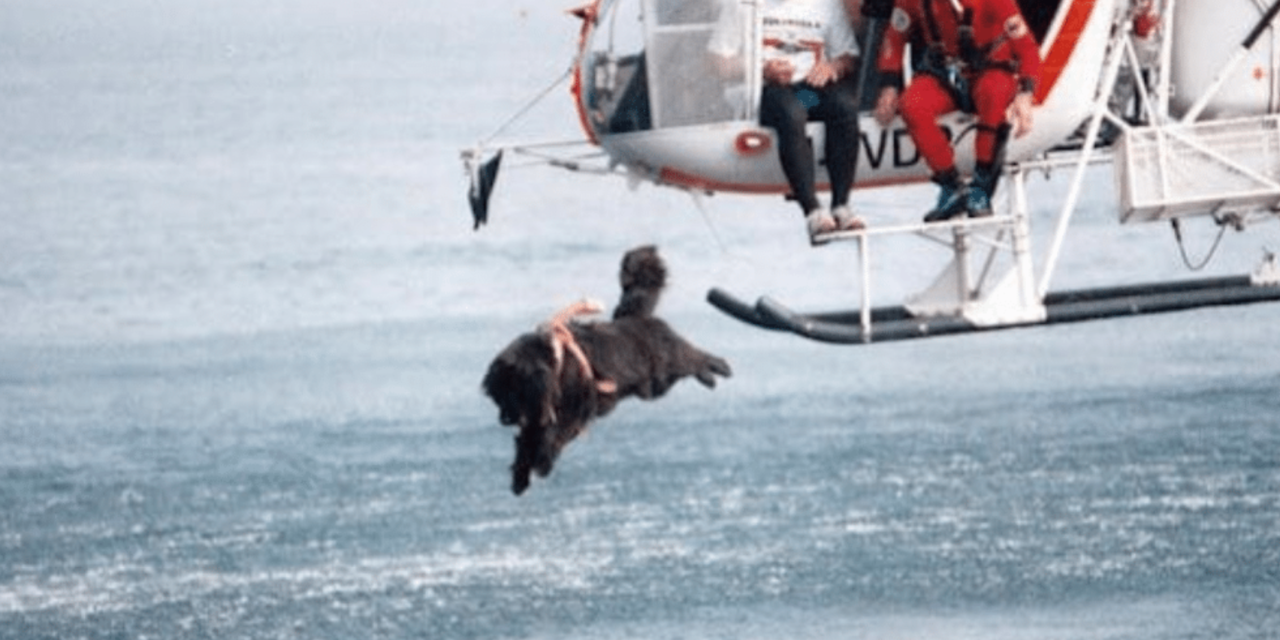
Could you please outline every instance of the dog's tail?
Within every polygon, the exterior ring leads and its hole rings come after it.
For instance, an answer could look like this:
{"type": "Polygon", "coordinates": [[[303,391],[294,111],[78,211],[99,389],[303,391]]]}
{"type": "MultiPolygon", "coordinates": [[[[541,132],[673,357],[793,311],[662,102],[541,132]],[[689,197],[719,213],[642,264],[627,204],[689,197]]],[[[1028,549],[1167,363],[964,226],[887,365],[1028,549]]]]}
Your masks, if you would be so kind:
{"type": "Polygon", "coordinates": [[[615,319],[623,317],[651,316],[657,306],[661,292],[666,283],[666,268],[654,245],[646,245],[628,251],[623,258],[619,275],[619,279],[622,291],[621,297],[613,315],[615,319]]]}

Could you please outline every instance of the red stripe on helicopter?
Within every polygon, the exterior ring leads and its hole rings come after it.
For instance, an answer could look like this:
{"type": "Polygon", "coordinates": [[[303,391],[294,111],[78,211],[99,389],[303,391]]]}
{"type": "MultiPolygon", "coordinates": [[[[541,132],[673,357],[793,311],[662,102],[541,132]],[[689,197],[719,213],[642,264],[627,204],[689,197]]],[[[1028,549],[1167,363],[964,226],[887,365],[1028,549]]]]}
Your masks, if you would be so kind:
{"type": "Polygon", "coordinates": [[[573,97],[581,126],[589,142],[598,146],[599,142],[583,105],[583,68],[580,57],[584,55],[588,36],[598,20],[600,4],[602,0],[591,0],[587,4],[568,10],[570,14],[579,18],[582,22],[578,41],[579,59],[574,65],[570,90],[573,97]]]}
{"type": "MultiPolygon", "coordinates": [[[[752,194],[787,194],[790,188],[785,184],[769,184],[726,182],[715,180],[669,167],[662,167],[659,171],[658,179],[663,183],[680,187],[698,190],[752,194]]],[[[906,177],[876,180],[865,180],[858,183],[858,188],[869,188],[918,183],[925,179],[917,177],[906,177]]],[[[827,183],[818,183],[815,188],[819,191],[828,191],[831,186],[827,183]]]]}
{"type": "Polygon", "coordinates": [[[1095,7],[1096,0],[1071,0],[1068,10],[1058,34],[1043,58],[1041,70],[1041,76],[1035,95],[1035,102],[1040,103],[1044,102],[1068,64],[1078,42],[1086,27],[1095,7]]]}

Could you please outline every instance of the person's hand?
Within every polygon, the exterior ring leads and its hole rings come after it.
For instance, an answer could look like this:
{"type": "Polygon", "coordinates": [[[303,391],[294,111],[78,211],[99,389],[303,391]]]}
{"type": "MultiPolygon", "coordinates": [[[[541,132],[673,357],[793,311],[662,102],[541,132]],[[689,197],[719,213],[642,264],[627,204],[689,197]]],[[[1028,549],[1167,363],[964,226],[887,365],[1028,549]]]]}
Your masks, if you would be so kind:
{"type": "Polygon", "coordinates": [[[787,85],[791,84],[795,69],[793,64],[787,60],[779,59],[770,59],[764,61],[763,70],[763,77],[767,84],[787,85]]]}
{"type": "Polygon", "coordinates": [[[1033,126],[1032,95],[1028,93],[1018,93],[1008,109],[1007,117],[1013,128],[1013,134],[1015,138],[1020,138],[1031,132],[1033,126]]]}
{"type": "Polygon", "coordinates": [[[835,81],[839,78],[840,72],[839,67],[835,64],[826,60],[818,60],[805,77],[805,81],[812,86],[816,88],[821,88],[835,81]]]}
{"type": "Polygon", "coordinates": [[[875,120],[879,123],[881,127],[888,127],[892,122],[897,112],[899,96],[898,91],[895,87],[889,86],[882,89],[879,95],[875,106],[874,113],[875,120]]]}

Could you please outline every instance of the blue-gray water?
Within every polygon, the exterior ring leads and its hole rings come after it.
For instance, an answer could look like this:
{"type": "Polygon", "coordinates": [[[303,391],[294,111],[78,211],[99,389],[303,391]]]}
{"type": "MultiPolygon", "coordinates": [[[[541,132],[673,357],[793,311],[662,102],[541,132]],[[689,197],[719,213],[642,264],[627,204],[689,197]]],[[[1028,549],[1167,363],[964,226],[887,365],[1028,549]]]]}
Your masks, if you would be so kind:
{"type": "MultiPolygon", "coordinates": [[[[823,346],[751,329],[719,315],[700,299],[710,285],[828,308],[857,300],[846,248],[808,249],[791,206],[771,199],[712,198],[705,221],[683,194],[536,169],[505,168],[490,229],[471,233],[456,150],[487,134],[565,69],[577,28],[556,3],[482,0],[446,9],[405,1],[105,3],[12,1],[0,8],[0,489],[0,638],[755,638],[1272,639],[1280,625],[1280,344],[1272,305],[856,348],[823,346]],[[658,403],[627,402],[568,449],[555,473],[518,500],[508,493],[511,440],[477,386],[490,357],[513,336],[581,294],[611,300],[619,255],[642,241],[660,244],[675,281],[661,309],[690,339],[732,361],[736,375],[711,392],[689,383],[658,403]]],[[[1186,276],[1166,228],[1116,226],[1105,171],[1095,176],[1056,285],[1071,286],[1186,276]]],[[[877,252],[878,298],[888,301],[924,285],[941,263],[928,245],[905,242],[877,252]]],[[[1227,238],[1212,270],[1239,273],[1277,243],[1274,224],[1227,238]]],[[[910,216],[929,190],[860,194],[872,223],[910,216]]],[[[574,134],[563,87],[528,122],[539,133],[574,134]]],[[[1037,182],[1043,231],[1062,184],[1037,182]]],[[[1191,252],[1208,248],[1208,230],[1192,225],[1191,252]]]]}

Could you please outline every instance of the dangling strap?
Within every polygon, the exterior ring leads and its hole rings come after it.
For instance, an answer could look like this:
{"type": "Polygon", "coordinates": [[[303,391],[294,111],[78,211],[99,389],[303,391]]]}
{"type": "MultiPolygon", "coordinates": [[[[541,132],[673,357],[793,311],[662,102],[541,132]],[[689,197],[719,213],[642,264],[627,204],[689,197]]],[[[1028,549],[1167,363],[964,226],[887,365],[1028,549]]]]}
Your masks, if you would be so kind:
{"type": "Polygon", "coordinates": [[[961,73],[956,61],[948,58],[944,47],[940,29],[934,11],[937,0],[925,0],[924,5],[925,20],[930,40],[919,72],[935,77],[948,92],[957,108],[966,112],[972,112],[974,108],[966,79],[961,73]]]}
{"type": "Polygon", "coordinates": [[[930,38],[929,49],[937,49],[940,53],[944,50],[942,39],[934,11],[935,0],[926,0],[924,4],[925,8],[926,25],[929,31],[930,38]]]}
{"type": "Polygon", "coordinates": [[[617,385],[614,381],[602,378],[597,379],[590,362],[568,326],[569,322],[573,317],[599,313],[603,307],[594,301],[583,300],[565,307],[540,327],[549,340],[553,353],[553,374],[558,378],[563,367],[564,357],[566,351],[573,356],[579,367],[579,374],[585,382],[593,384],[599,392],[609,394],[616,393],[617,385]]]}

